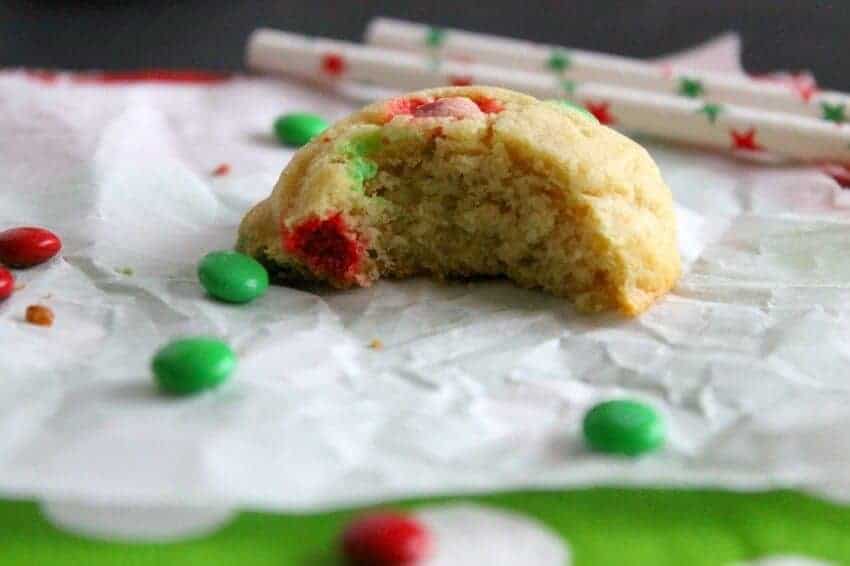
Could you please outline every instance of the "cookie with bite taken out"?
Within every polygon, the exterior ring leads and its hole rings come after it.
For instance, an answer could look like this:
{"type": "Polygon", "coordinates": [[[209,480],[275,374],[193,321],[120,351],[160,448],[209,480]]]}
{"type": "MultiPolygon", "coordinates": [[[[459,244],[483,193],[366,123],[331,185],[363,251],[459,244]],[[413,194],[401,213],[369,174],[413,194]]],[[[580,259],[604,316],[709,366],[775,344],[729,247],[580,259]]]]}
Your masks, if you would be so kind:
{"type": "Polygon", "coordinates": [[[367,286],[382,277],[405,277],[424,273],[439,278],[504,275],[523,287],[537,287],[571,300],[581,311],[617,310],[627,315],[639,314],[673,286],[681,273],[672,196],[650,156],[639,144],[598,123],[590,114],[554,101],[541,101],[526,95],[498,88],[471,86],[430,89],[373,104],[331,127],[299,151],[284,170],[271,195],[248,212],[239,229],[238,249],[261,260],[284,280],[319,280],[340,288],[367,286]]]}

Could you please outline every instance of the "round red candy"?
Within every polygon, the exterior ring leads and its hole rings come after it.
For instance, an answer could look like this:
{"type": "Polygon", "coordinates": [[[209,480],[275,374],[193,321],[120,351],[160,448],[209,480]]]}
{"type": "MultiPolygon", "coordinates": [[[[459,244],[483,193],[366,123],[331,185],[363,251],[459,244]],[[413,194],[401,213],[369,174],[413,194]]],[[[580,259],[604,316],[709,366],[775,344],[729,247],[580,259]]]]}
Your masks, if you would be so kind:
{"type": "Polygon", "coordinates": [[[61,248],[61,241],[57,236],[48,230],[36,227],[20,227],[0,232],[0,262],[12,267],[23,268],[34,266],[42,263],[50,259],[58,253],[61,248]]]}
{"type": "Polygon", "coordinates": [[[409,516],[397,513],[377,513],[358,518],[350,523],[343,534],[342,545],[344,555],[348,564],[352,566],[413,566],[420,563],[430,552],[432,543],[430,534],[422,524],[409,516]]]}
{"type": "Polygon", "coordinates": [[[10,272],[0,266],[0,301],[1,301],[9,297],[13,293],[15,283],[14,278],[10,272]]]}

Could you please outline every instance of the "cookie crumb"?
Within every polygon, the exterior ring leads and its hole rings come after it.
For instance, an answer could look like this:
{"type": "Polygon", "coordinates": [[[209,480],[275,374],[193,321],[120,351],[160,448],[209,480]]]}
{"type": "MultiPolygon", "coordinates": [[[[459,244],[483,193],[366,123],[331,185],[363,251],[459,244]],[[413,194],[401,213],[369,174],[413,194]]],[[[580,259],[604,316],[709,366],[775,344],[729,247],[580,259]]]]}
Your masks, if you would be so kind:
{"type": "Polygon", "coordinates": [[[13,291],[19,291],[27,287],[26,283],[21,282],[17,282],[19,283],[16,283],[13,289],[15,290],[13,291]]]}
{"type": "Polygon", "coordinates": [[[120,268],[116,268],[115,271],[118,273],[129,277],[134,275],[134,270],[130,267],[124,267],[120,268]]]}
{"type": "Polygon", "coordinates": [[[31,305],[27,307],[25,318],[28,323],[41,326],[52,326],[54,319],[54,312],[49,308],[42,305],[31,305]]]}
{"type": "Polygon", "coordinates": [[[230,165],[226,163],[222,163],[213,170],[211,174],[214,176],[224,176],[230,173],[231,169],[230,165]]]}
{"type": "Polygon", "coordinates": [[[383,347],[383,342],[377,338],[372,340],[369,344],[369,348],[370,348],[374,350],[381,350],[383,347]]]}

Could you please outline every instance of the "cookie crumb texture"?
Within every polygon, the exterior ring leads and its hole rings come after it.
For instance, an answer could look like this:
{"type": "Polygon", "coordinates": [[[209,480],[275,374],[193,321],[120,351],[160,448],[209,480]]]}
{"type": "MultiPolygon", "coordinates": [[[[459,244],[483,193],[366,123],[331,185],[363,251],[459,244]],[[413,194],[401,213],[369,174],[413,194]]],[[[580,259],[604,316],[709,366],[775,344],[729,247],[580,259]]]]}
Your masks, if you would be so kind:
{"type": "Polygon", "coordinates": [[[25,320],[29,323],[34,325],[50,327],[54,321],[54,313],[50,308],[42,305],[31,305],[27,307],[25,314],[25,320]]]}
{"type": "Polygon", "coordinates": [[[339,288],[368,285],[380,278],[426,274],[441,278],[505,275],[521,286],[537,288],[571,299],[581,311],[617,310],[627,315],[638,315],[675,284],[680,272],[672,197],[652,159],[642,147],[580,112],[504,89],[471,86],[425,90],[369,106],[328,129],[324,134],[300,150],[283,172],[271,196],[253,208],[241,223],[238,248],[266,263],[287,279],[320,280],[339,288]]]}

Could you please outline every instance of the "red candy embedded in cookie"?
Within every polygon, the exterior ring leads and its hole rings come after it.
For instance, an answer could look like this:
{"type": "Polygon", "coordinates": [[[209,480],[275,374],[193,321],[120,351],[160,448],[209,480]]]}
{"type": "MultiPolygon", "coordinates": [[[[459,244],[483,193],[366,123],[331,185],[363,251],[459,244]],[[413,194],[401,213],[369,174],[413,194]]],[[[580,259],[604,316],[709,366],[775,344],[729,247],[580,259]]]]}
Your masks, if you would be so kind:
{"type": "Polygon", "coordinates": [[[398,115],[411,115],[421,106],[428,104],[428,101],[420,98],[397,98],[388,101],[386,104],[386,121],[390,121],[394,117],[398,115]]]}
{"type": "Polygon", "coordinates": [[[33,266],[43,263],[57,254],[61,248],[61,241],[55,234],[43,228],[33,227],[20,227],[0,232],[0,262],[14,268],[24,268],[33,266]]]}
{"type": "Polygon", "coordinates": [[[459,119],[481,117],[482,113],[477,104],[467,97],[446,97],[434,101],[416,108],[413,113],[413,117],[447,117],[459,119]]]}
{"type": "Polygon", "coordinates": [[[485,113],[498,113],[504,110],[504,105],[498,100],[487,97],[483,97],[475,100],[475,102],[480,110],[485,113]]]}
{"type": "Polygon", "coordinates": [[[317,273],[339,281],[353,281],[356,277],[356,271],[361,261],[364,251],[363,245],[358,241],[356,234],[349,229],[341,213],[337,213],[325,219],[312,217],[304,221],[291,230],[285,230],[283,237],[284,249],[306,263],[311,270],[317,273]]]}
{"type": "Polygon", "coordinates": [[[421,523],[412,518],[402,514],[385,512],[364,516],[353,521],[343,533],[342,547],[347,563],[353,566],[413,566],[422,562],[431,550],[431,538],[429,533],[421,523]]]}

